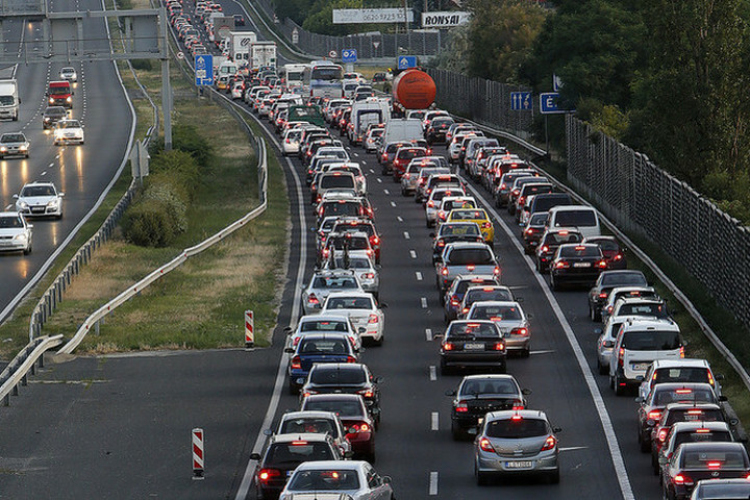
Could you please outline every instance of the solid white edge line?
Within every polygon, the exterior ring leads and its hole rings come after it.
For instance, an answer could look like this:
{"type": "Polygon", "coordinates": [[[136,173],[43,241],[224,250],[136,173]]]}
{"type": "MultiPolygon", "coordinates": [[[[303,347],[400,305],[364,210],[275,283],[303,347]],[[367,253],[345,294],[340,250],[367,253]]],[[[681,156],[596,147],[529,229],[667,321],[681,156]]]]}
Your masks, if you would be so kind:
{"type": "MultiPolygon", "coordinates": [[[[300,255],[297,273],[290,323],[295,325],[300,313],[300,292],[304,278],[307,250],[306,246],[307,234],[305,220],[303,194],[299,177],[290,159],[285,158],[286,162],[294,179],[298,202],[298,214],[300,226],[300,255]]],[[[260,453],[267,438],[263,431],[270,428],[279,403],[285,380],[287,367],[289,360],[288,356],[282,351],[271,400],[251,453],[260,453]]],[[[245,500],[253,480],[253,475],[257,461],[250,459],[234,500],[245,500]]],[[[268,136],[273,141],[276,147],[280,149],[280,145],[274,137],[268,136]]]]}
{"type": "Polygon", "coordinates": [[[515,235],[496,211],[492,205],[487,202],[474,186],[466,183],[469,188],[486,207],[499,223],[519,253],[523,256],[525,261],[546,297],[565,333],[567,339],[575,355],[578,364],[592,398],[603,429],[621,492],[624,500],[635,500],[634,496],[615,431],[598,387],[581,348],[570,325],[545,280],[541,274],[537,273],[530,257],[526,256],[522,247],[515,235]]]}
{"type": "Polygon", "coordinates": [[[428,492],[430,496],[436,496],[438,493],[438,472],[430,472],[429,481],[429,490],[428,492]]]}

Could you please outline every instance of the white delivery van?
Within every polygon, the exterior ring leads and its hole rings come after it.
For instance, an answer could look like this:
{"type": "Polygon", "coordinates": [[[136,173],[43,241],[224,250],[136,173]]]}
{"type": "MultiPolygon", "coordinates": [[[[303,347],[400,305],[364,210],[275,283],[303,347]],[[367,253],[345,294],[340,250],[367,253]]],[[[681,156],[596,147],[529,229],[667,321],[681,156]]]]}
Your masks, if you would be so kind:
{"type": "Polygon", "coordinates": [[[19,113],[19,106],[20,100],[18,92],[18,84],[16,79],[9,79],[7,80],[0,80],[0,118],[5,119],[10,119],[14,121],[18,121],[19,113]]]}
{"type": "Polygon", "coordinates": [[[349,135],[350,142],[353,144],[361,144],[364,138],[367,128],[370,124],[387,124],[390,117],[390,107],[388,101],[375,97],[353,103],[350,117],[352,125],[349,135]]]}
{"type": "Polygon", "coordinates": [[[601,236],[600,221],[596,209],[592,207],[583,205],[566,205],[562,206],[556,206],[550,209],[547,224],[547,228],[575,228],[586,238],[601,236]]]}
{"type": "Polygon", "coordinates": [[[399,141],[408,141],[424,139],[424,134],[421,119],[392,119],[387,122],[383,136],[382,144],[386,144],[399,141]]]}

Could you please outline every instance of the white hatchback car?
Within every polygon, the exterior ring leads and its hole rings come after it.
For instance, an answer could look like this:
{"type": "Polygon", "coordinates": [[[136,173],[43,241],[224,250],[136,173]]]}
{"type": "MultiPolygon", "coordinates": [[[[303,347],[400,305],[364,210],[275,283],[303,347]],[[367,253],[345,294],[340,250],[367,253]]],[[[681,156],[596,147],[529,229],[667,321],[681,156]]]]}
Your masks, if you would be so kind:
{"type": "Polygon", "coordinates": [[[298,498],[311,498],[328,499],[337,498],[355,500],[393,500],[395,496],[391,486],[391,478],[387,476],[380,476],[367,461],[313,461],[302,463],[297,467],[281,493],[279,500],[290,500],[298,498]]]}
{"type": "Polygon", "coordinates": [[[33,226],[27,223],[23,215],[17,212],[0,212],[0,251],[23,251],[24,255],[30,254],[32,250],[32,231],[33,226]]]}
{"type": "Polygon", "coordinates": [[[70,143],[84,144],[84,133],[82,124],[77,119],[65,119],[57,122],[53,136],[55,145],[70,143]]]}
{"type": "Polygon", "coordinates": [[[381,345],[384,339],[384,313],[371,294],[364,292],[336,292],[328,295],[320,314],[334,314],[347,316],[360,333],[362,339],[367,338],[377,345],[381,345]]]}
{"type": "Polygon", "coordinates": [[[52,216],[58,219],[62,218],[63,213],[62,206],[62,200],[64,193],[58,192],[52,182],[34,182],[24,185],[19,195],[12,196],[16,200],[15,205],[16,210],[21,213],[26,217],[37,216],[52,216]]]}

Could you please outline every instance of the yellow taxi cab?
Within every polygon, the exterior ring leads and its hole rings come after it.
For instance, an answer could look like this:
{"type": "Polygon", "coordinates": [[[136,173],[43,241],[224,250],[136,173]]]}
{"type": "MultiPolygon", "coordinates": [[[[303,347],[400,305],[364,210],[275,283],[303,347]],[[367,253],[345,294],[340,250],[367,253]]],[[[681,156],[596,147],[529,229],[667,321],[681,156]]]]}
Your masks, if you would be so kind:
{"type": "Polygon", "coordinates": [[[216,82],[217,90],[224,91],[226,91],[228,87],[229,83],[229,76],[225,75],[223,75],[218,78],[216,82]]]}
{"type": "Polygon", "coordinates": [[[480,208],[458,208],[450,211],[445,222],[474,222],[478,224],[482,235],[485,242],[491,246],[494,246],[494,226],[485,210],[480,208]]]}

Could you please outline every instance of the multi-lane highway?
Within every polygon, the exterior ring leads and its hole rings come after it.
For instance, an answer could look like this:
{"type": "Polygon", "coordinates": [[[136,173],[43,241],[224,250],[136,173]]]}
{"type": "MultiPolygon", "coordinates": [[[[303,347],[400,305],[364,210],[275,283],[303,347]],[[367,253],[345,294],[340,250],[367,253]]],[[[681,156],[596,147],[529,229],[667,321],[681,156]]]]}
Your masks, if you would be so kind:
{"type": "MultiPolygon", "coordinates": [[[[531,314],[532,354],[528,359],[510,358],[508,369],[530,393],[529,406],[545,410],[555,425],[561,427],[561,484],[543,484],[535,480],[520,480],[478,488],[473,475],[471,442],[453,442],[450,432],[450,398],[443,394],[455,388],[461,377],[439,375],[438,343],[430,339],[446,329],[434,282],[430,242],[421,205],[401,196],[399,187],[381,174],[374,157],[354,148],[351,153],[368,177],[369,195],[382,238],[381,301],[387,303],[385,345],[367,349],[361,358],[376,375],[382,376],[382,423],[377,435],[377,470],[393,477],[397,498],[429,499],[534,498],[575,499],[613,498],[654,500],[661,495],[656,478],[651,474],[648,456],[639,453],[636,438],[636,406],[631,397],[616,398],[595,368],[593,323],[588,319],[585,290],[552,293],[518,246],[518,228],[506,214],[493,213],[496,226],[495,248],[502,260],[502,281],[524,300],[524,309],[531,314]]],[[[291,248],[286,285],[272,348],[260,352],[224,351],[90,358],[51,367],[39,378],[48,383],[34,384],[0,414],[0,498],[244,498],[247,472],[252,472],[249,455],[262,431],[264,419],[297,406],[297,398],[287,395],[283,378],[276,384],[279,364],[284,362],[282,329],[298,316],[300,282],[308,280],[315,262],[310,228],[315,224],[304,188],[298,181],[303,168],[296,159],[279,158],[287,178],[291,203],[291,248]],[[206,480],[190,480],[190,428],[203,427],[206,433],[206,480]]],[[[475,195],[481,200],[485,192],[470,182],[475,195]]],[[[89,104],[85,121],[90,124],[95,109],[89,104]]],[[[81,148],[84,155],[96,139],[87,137],[87,145],[81,148]]],[[[232,14],[237,5],[227,2],[224,11],[232,14]]],[[[95,92],[87,86],[86,99],[93,99],[95,92]]],[[[90,67],[84,69],[90,86],[90,67]]]]}
{"type": "MultiPolygon", "coordinates": [[[[29,159],[10,158],[0,161],[0,201],[4,209],[14,207],[13,195],[19,193],[24,184],[35,180],[54,182],[59,191],[65,192],[63,220],[33,219],[33,253],[25,257],[19,253],[0,254],[0,280],[3,284],[0,294],[0,314],[9,306],[96,203],[121,166],[134,130],[134,117],[112,62],[71,62],[78,72],[78,81],[74,86],[72,117],[83,121],[86,138],[86,145],[53,146],[51,131],[42,130],[42,114],[47,105],[46,94],[48,83],[59,79],[59,71],[66,63],[24,63],[20,57],[16,73],[21,101],[19,121],[0,121],[0,133],[23,130],[31,145],[29,159]]],[[[43,50],[41,22],[28,22],[23,19],[4,20],[3,42],[8,54],[21,53],[22,42],[31,53],[43,50]]],[[[53,0],[49,4],[50,11],[101,10],[101,2],[97,0],[53,0]]],[[[106,43],[107,35],[103,22],[84,23],[85,36],[106,43]]]]}

